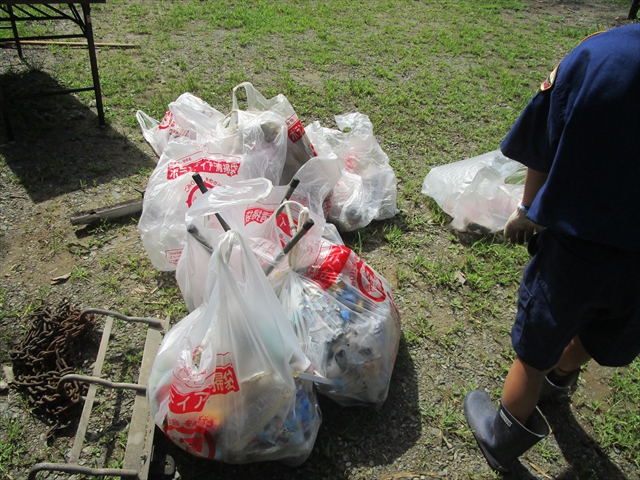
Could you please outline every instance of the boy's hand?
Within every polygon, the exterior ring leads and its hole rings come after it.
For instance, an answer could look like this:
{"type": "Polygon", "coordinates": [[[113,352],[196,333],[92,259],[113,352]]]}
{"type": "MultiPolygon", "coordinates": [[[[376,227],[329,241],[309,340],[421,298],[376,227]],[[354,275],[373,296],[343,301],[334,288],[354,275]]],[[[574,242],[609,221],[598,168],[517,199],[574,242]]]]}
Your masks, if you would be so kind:
{"type": "Polygon", "coordinates": [[[512,214],[504,227],[504,236],[512,243],[516,243],[521,245],[530,239],[538,228],[537,225],[526,217],[527,212],[519,206],[512,214]]]}

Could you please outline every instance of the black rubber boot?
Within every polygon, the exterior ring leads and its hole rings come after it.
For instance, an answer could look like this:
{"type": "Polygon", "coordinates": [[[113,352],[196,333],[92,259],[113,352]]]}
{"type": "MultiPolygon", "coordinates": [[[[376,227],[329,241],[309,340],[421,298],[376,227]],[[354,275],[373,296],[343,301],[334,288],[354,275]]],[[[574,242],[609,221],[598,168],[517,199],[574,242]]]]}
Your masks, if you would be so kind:
{"type": "Polygon", "coordinates": [[[548,423],[537,407],[524,427],[506,410],[501,401],[497,413],[488,394],[478,389],[467,394],[464,400],[464,410],[465,416],[487,461],[492,468],[503,473],[507,473],[512,464],[524,453],[539,441],[547,436],[550,430],[548,423]]]}
{"type": "Polygon", "coordinates": [[[544,401],[555,396],[568,393],[574,388],[577,383],[580,372],[579,368],[570,372],[565,372],[554,366],[554,369],[547,374],[543,382],[541,392],[539,397],[539,401],[544,401]]]}

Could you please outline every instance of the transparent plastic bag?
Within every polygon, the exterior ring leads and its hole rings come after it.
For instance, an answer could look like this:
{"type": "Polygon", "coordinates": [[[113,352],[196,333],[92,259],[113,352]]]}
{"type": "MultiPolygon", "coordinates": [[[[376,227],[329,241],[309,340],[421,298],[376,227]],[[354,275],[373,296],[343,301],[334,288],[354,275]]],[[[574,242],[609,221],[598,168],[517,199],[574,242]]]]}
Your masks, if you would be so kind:
{"type": "Polygon", "coordinates": [[[323,220],[322,205],[324,199],[340,176],[339,164],[336,158],[313,157],[295,175],[301,180],[291,196],[292,201],[279,213],[279,242],[274,241],[273,230],[263,230],[262,225],[268,221],[281,204],[289,189],[287,186],[274,187],[268,191],[256,180],[242,181],[212,190],[198,198],[185,215],[186,229],[191,231],[177,265],[176,278],[187,307],[191,311],[201,304],[210,289],[206,280],[206,266],[223,230],[215,215],[219,214],[233,228],[245,234],[251,247],[259,257],[265,269],[270,263],[266,250],[276,251],[293,237],[287,216],[291,215],[292,225],[299,226],[299,213],[302,208],[309,207],[312,218],[322,234],[337,244],[343,243],[335,228],[323,220]]]}
{"type": "Polygon", "coordinates": [[[241,234],[232,230],[222,235],[209,268],[215,274],[216,282],[208,301],[175,325],[164,338],[152,368],[147,389],[151,413],[155,422],[174,443],[195,456],[232,463],[278,460],[293,466],[305,461],[313,447],[321,421],[321,415],[311,381],[293,377],[309,368],[309,362],[303,352],[280,304],[241,234]],[[237,255],[238,269],[231,268],[231,255],[237,255]]]}
{"type": "Polygon", "coordinates": [[[386,399],[401,335],[399,314],[388,282],[346,246],[333,244],[310,231],[288,255],[288,268],[280,268],[268,277],[287,313],[305,353],[310,359],[314,373],[323,379],[317,381],[318,391],[344,406],[358,405],[381,406],[386,399]]]}
{"type": "Polygon", "coordinates": [[[140,110],[137,111],[136,116],[144,137],[156,153],[160,157],[166,146],[172,138],[184,137],[202,142],[207,141],[217,136],[218,131],[225,116],[220,112],[201,99],[187,92],[179,96],[174,102],[170,103],[163,119],[159,122],[140,110]]]}
{"type": "Polygon", "coordinates": [[[485,233],[502,231],[508,219],[515,210],[521,200],[524,189],[524,173],[526,169],[523,165],[502,155],[499,149],[475,157],[432,168],[423,180],[422,193],[433,198],[446,213],[453,217],[452,227],[461,231],[471,230],[485,233]]]}
{"type": "Polygon", "coordinates": [[[334,154],[345,164],[341,177],[328,199],[328,219],[337,226],[340,231],[354,231],[367,225],[373,220],[380,220],[390,218],[397,214],[397,181],[387,156],[381,148],[373,134],[373,125],[365,114],[349,113],[335,117],[337,125],[343,131],[324,128],[317,121],[307,127],[308,136],[314,144],[319,155],[334,154]]]}
{"type": "Polygon", "coordinates": [[[323,217],[312,212],[305,206],[297,202],[289,200],[273,206],[275,210],[264,222],[253,225],[247,232],[247,239],[263,270],[268,274],[281,263],[286,264],[285,260],[284,249],[287,244],[292,241],[295,235],[302,230],[305,223],[309,220],[313,223],[305,235],[322,236],[324,231],[325,221],[323,217]]]}
{"type": "Polygon", "coordinates": [[[224,135],[201,144],[184,137],[172,140],[165,148],[156,167],[150,177],[144,197],[142,213],[138,227],[145,248],[154,266],[160,270],[171,271],[175,269],[186,240],[184,217],[187,210],[202,193],[191,176],[199,172],[207,189],[229,184],[234,180],[264,177],[277,184],[283,167],[286,153],[286,127],[280,117],[269,111],[254,115],[241,114],[239,124],[224,135]],[[265,135],[265,125],[277,127],[277,134],[273,136],[265,135]]]}
{"type": "Polygon", "coordinates": [[[207,192],[197,199],[185,215],[185,221],[187,233],[186,242],[178,262],[176,270],[176,279],[187,308],[191,312],[203,303],[207,294],[206,288],[208,265],[224,229],[215,215],[221,215],[226,224],[236,231],[242,232],[244,228],[244,213],[250,205],[269,195],[272,190],[272,183],[264,178],[247,180],[241,180],[226,186],[219,186],[207,192]]]}
{"type": "Polygon", "coordinates": [[[246,91],[247,111],[272,111],[285,120],[288,133],[287,156],[281,179],[280,185],[288,184],[298,170],[311,158],[316,156],[316,152],[301,122],[291,104],[282,93],[270,99],[266,99],[250,82],[244,82],[233,88],[233,110],[240,110],[236,92],[240,87],[246,91]]]}

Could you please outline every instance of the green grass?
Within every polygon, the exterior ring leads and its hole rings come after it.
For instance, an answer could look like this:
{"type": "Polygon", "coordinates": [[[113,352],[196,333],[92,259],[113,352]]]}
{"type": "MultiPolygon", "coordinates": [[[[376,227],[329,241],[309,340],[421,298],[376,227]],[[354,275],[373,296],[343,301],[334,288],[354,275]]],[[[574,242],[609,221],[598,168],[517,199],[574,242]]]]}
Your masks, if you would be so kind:
{"type": "Polygon", "coordinates": [[[640,428],[640,412],[637,407],[640,403],[640,360],[636,359],[629,367],[616,369],[610,383],[612,390],[611,396],[603,404],[593,407],[593,412],[589,417],[592,423],[599,442],[602,446],[622,451],[627,458],[636,465],[638,474],[640,471],[640,453],[638,449],[638,432],[640,428]]]}
{"type": "Polygon", "coordinates": [[[511,246],[503,240],[477,240],[464,254],[464,260],[459,270],[465,275],[470,292],[469,297],[469,307],[472,315],[481,318],[494,318],[500,313],[506,305],[515,305],[517,289],[521,278],[522,270],[530,257],[525,247],[511,246]],[[501,297],[506,291],[506,298],[501,297]]]}
{"type": "Polygon", "coordinates": [[[74,281],[84,282],[91,278],[91,271],[86,268],[74,266],[71,271],[69,275],[69,281],[73,282],[74,281]]]}
{"type": "MultiPolygon", "coordinates": [[[[386,141],[404,146],[399,153],[410,159],[409,147],[433,158],[427,162],[443,163],[464,155],[463,150],[451,147],[460,136],[483,152],[494,146],[495,138],[504,134],[539,82],[584,32],[550,32],[546,21],[522,19],[523,28],[510,29],[504,18],[525,10],[523,2],[503,1],[404,3],[400,9],[396,2],[256,2],[238,1],[219,3],[194,1],[164,2],[132,6],[123,1],[94,7],[96,36],[112,38],[136,34],[139,50],[108,49],[100,52],[101,79],[110,121],[134,126],[132,111],[139,108],[160,119],[168,103],[184,91],[191,91],[222,110],[230,108],[229,89],[241,81],[250,80],[268,96],[281,92],[293,99],[300,116],[305,119],[326,118],[353,108],[369,113],[377,131],[386,141]],[[120,10],[125,18],[145,18],[144,28],[157,34],[148,39],[139,35],[141,22],[124,22],[117,26],[100,25],[101,11],[120,10]],[[196,35],[213,29],[222,33],[207,44],[173,43],[175,35],[196,35]],[[308,85],[298,79],[310,67],[321,74],[319,80],[308,85]],[[223,75],[210,75],[212,65],[225,65],[223,75]],[[158,65],[161,61],[163,84],[158,84],[158,65]],[[161,31],[175,34],[162,38],[161,31]],[[529,40],[536,31],[536,42],[529,40]]],[[[67,86],[78,87],[88,78],[84,51],[53,49],[69,59],[62,62],[55,73],[67,86]]],[[[409,167],[415,176],[404,180],[419,180],[427,164],[409,167]]]]}
{"type": "Polygon", "coordinates": [[[385,232],[384,237],[386,241],[387,241],[392,252],[397,253],[405,248],[407,240],[403,233],[402,229],[398,226],[394,224],[390,224],[389,226],[385,227],[385,232]]]}
{"type": "Polygon", "coordinates": [[[15,478],[12,474],[21,463],[21,456],[26,449],[23,435],[24,431],[24,427],[19,420],[10,418],[2,414],[0,418],[0,476],[8,480],[12,480],[15,478]]]}

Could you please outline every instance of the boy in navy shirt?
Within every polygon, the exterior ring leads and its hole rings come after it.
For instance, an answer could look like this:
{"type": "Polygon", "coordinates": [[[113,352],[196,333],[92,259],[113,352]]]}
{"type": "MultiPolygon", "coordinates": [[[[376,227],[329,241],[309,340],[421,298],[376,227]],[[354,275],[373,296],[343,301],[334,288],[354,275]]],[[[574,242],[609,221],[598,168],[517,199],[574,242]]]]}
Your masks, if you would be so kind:
{"type": "Polygon", "coordinates": [[[505,473],[519,456],[549,433],[549,426],[536,406],[540,398],[569,389],[577,380],[581,367],[592,358],[602,366],[622,366],[630,364],[640,352],[640,144],[640,24],[633,24],[592,35],[570,52],[543,83],[501,144],[503,154],[524,164],[527,171],[522,201],[505,226],[504,234],[513,243],[527,243],[532,259],[525,269],[519,292],[518,309],[511,336],[516,358],[507,376],[498,411],[486,393],[478,390],[468,393],[464,403],[465,415],[490,466],[505,473]]]}

